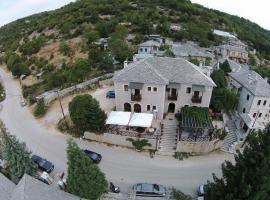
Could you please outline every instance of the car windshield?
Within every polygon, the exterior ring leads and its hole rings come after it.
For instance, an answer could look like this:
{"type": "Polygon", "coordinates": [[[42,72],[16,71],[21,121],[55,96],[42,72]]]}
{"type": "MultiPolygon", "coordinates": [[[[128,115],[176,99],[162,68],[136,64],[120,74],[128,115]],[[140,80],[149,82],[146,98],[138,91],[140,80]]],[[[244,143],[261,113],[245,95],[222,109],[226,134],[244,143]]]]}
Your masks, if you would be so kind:
{"type": "Polygon", "coordinates": [[[97,153],[96,155],[94,152],[91,156],[92,159],[96,160],[98,157],[97,153]]]}
{"type": "Polygon", "coordinates": [[[44,166],[46,164],[46,160],[45,159],[41,159],[43,160],[40,160],[39,164],[40,166],[44,166]]]}

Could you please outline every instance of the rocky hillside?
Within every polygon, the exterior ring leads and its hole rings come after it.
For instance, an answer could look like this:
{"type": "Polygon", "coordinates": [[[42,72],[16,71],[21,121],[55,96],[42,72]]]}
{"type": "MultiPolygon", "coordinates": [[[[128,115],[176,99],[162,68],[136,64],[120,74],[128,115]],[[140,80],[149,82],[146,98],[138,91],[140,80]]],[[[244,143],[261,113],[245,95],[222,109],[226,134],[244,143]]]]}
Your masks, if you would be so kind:
{"type": "Polygon", "coordinates": [[[122,63],[126,58],[131,58],[136,49],[136,45],[144,40],[144,36],[148,34],[159,34],[179,41],[186,40],[192,40],[205,47],[221,43],[223,39],[212,34],[212,29],[219,29],[235,33],[240,39],[248,43],[250,47],[257,49],[259,57],[270,58],[270,32],[247,20],[203,7],[186,0],[84,0],[78,0],[54,11],[45,12],[27,17],[13,22],[0,28],[0,50],[2,54],[2,59],[15,76],[26,75],[35,75],[42,73],[42,79],[34,79],[30,82],[31,87],[24,87],[25,96],[29,96],[57,87],[65,87],[69,85],[100,74],[113,71],[116,66],[112,64],[116,60],[122,63]],[[109,38],[108,48],[103,46],[96,42],[100,38],[109,38]],[[173,26],[178,27],[177,31],[172,29],[173,26]]]}

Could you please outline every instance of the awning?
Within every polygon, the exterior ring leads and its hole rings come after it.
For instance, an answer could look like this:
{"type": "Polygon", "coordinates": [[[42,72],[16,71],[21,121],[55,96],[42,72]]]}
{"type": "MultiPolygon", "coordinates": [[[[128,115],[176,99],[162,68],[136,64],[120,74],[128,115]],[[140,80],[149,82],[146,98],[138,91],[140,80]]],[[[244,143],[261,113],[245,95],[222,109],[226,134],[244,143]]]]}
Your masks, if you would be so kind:
{"type": "Polygon", "coordinates": [[[114,111],[112,111],[107,119],[106,124],[109,125],[114,125],[127,126],[129,122],[131,116],[131,112],[114,111]]]}
{"type": "Polygon", "coordinates": [[[168,83],[170,84],[166,87],[169,88],[180,88],[180,84],[178,83],[168,83]]]}
{"type": "Polygon", "coordinates": [[[197,91],[204,92],[205,91],[205,87],[203,86],[197,85],[193,85],[192,87],[192,91],[197,91]]]}
{"type": "Polygon", "coordinates": [[[129,88],[132,89],[142,89],[143,87],[143,83],[140,83],[133,82],[129,83],[129,88]]]}
{"type": "Polygon", "coordinates": [[[151,127],[153,119],[153,114],[143,113],[134,113],[131,117],[129,124],[129,126],[134,127],[143,127],[147,128],[151,127]]]}

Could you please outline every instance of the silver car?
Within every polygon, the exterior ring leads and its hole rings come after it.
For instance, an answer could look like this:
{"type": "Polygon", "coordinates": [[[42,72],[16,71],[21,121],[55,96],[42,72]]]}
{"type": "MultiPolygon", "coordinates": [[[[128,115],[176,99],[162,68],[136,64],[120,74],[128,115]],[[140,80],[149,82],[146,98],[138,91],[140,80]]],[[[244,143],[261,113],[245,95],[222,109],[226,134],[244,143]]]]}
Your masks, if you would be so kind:
{"type": "Polygon", "coordinates": [[[136,194],[136,196],[140,196],[157,197],[165,197],[166,195],[166,188],[163,186],[158,184],[142,183],[138,183],[133,186],[133,189],[136,194]]]}

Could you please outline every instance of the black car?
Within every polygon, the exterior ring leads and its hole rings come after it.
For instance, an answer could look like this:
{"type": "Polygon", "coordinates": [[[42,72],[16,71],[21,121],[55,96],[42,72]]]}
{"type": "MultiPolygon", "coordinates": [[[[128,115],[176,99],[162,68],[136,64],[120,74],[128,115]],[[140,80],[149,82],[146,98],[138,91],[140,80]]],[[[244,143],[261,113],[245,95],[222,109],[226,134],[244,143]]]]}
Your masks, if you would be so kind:
{"type": "Polygon", "coordinates": [[[43,171],[47,171],[45,172],[50,173],[53,171],[54,167],[54,165],[49,161],[39,156],[35,155],[34,154],[31,158],[33,162],[37,164],[39,169],[43,171]]]}
{"type": "Polygon", "coordinates": [[[97,164],[101,161],[102,157],[101,155],[95,152],[88,150],[84,150],[85,154],[95,163],[97,164]]]}

